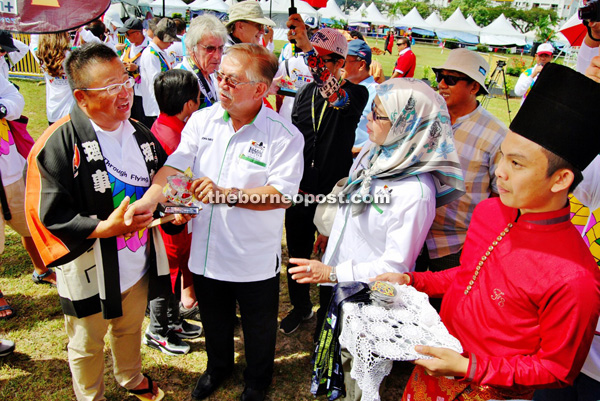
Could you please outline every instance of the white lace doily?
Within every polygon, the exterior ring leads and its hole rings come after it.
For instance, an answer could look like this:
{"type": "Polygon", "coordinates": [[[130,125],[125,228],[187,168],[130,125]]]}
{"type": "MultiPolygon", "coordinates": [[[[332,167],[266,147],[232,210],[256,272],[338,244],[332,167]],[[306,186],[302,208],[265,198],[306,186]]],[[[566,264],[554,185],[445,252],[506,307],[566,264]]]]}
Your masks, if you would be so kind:
{"type": "Polygon", "coordinates": [[[429,303],[427,295],[418,291],[412,287],[404,285],[394,285],[398,292],[397,299],[391,307],[387,308],[379,305],[347,302],[342,307],[343,324],[339,340],[342,347],[347,349],[354,358],[350,374],[357,382],[363,392],[362,401],[379,401],[379,387],[384,377],[390,373],[394,360],[405,361],[431,358],[417,353],[413,348],[417,345],[424,345],[448,348],[462,353],[462,348],[459,341],[449,334],[436,311],[429,303]]]}

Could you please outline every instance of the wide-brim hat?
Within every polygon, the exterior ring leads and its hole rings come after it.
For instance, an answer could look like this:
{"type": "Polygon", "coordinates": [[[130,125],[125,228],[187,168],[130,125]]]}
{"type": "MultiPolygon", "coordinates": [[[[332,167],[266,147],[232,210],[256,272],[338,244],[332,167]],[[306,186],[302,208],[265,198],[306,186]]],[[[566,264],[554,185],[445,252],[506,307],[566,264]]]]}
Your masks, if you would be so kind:
{"type": "Polygon", "coordinates": [[[510,125],[512,131],[538,144],[553,153],[563,158],[579,170],[583,170],[600,153],[600,137],[595,116],[600,102],[600,85],[587,77],[567,67],[553,63],[548,63],[542,70],[515,117],[510,125]]]}
{"type": "Polygon", "coordinates": [[[336,29],[328,28],[323,28],[318,31],[311,37],[310,41],[320,57],[333,53],[338,55],[345,59],[348,51],[348,42],[345,36],[336,29]]]}
{"type": "Polygon", "coordinates": [[[482,56],[475,52],[465,49],[455,49],[450,52],[445,64],[443,66],[431,68],[435,72],[442,70],[449,70],[459,72],[464,74],[478,83],[479,83],[481,88],[478,94],[489,94],[488,90],[485,84],[485,79],[489,69],[489,64],[482,56]]]}
{"type": "Polygon", "coordinates": [[[8,53],[18,51],[14,44],[13,39],[10,33],[6,31],[0,31],[0,48],[4,51],[8,53]]]}
{"type": "Polygon", "coordinates": [[[237,21],[249,21],[273,27],[276,26],[275,22],[270,19],[265,17],[259,2],[252,0],[248,0],[246,1],[240,2],[233,5],[229,8],[228,15],[229,15],[227,24],[228,26],[237,21]]]}
{"type": "Polygon", "coordinates": [[[159,22],[154,32],[155,36],[162,41],[167,43],[174,42],[178,42],[182,40],[177,36],[177,28],[175,23],[171,19],[167,18],[162,18],[159,22]]]}

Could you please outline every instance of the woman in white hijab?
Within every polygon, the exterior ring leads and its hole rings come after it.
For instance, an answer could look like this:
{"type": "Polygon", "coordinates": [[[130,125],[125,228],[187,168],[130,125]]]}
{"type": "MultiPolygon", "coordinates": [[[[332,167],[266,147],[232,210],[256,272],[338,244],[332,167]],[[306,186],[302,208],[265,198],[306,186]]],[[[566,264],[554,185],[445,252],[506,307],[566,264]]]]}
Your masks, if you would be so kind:
{"type": "Polygon", "coordinates": [[[289,259],[298,266],[290,269],[294,279],[301,283],[320,283],[333,285],[337,282],[352,281],[368,282],[370,278],[385,272],[408,272],[414,270],[416,260],[434,218],[436,208],[455,199],[463,194],[464,186],[459,158],[454,145],[450,120],[445,101],[427,85],[418,79],[390,79],[378,87],[367,126],[370,141],[363,148],[350,171],[350,176],[340,192],[341,199],[350,203],[340,203],[333,225],[322,263],[316,260],[289,259]],[[379,196],[387,196],[388,203],[376,203],[379,196]]]}
{"type": "Polygon", "coordinates": [[[336,214],[328,241],[319,236],[316,246],[327,243],[323,261],[291,258],[289,262],[299,265],[288,270],[299,283],[321,283],[317,328],[323,327],[315,354],[315,364],[311,389],[312,394],[346,394],[347,399],[356,400],[361,398],[362,392],[349,375],[351,361],[350,354],[344,351],[344,375],[340,377],[341,351],[337,339],[339,329],[337,317],[323,321],[327,312],[332,316],[339,316],[340,293],[336,295],[335,301],[327,308],[336,282],[367,281],[383,272],[405,272],[414,271],[416,260],[435,216],[435,209],[464,194],[464,184],[459,158],[454,145],[450,120],[444,99],[420,80],[403,78],[389,80],[379,86],[367,124],[370,141],[363,147],[339,193],[340,204],[336,214]],[[378,202],[377,196],[387,196],[387,202],[378,202]]]}

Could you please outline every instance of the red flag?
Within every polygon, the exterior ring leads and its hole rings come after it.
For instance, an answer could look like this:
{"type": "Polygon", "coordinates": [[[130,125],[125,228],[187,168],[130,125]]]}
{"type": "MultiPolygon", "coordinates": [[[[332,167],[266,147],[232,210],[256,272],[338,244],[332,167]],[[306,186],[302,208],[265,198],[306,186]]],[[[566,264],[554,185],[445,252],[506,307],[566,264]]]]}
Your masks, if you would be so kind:
{"type": "Polygon", "coordinates": [[[327,0],[305,0],[306,2],[314,8],[319,9],[317,8],[322,8],[327,6],[327,0]]]}
{"type": "Polygon", "coordinates": [[[64,31],[82,26],[100,17],[110,7],[110,0],[90,0],[86,1],[76,0],[2,0],[0,4],[0,29],[13,32],[28,33],[50,33],[64,31]]]}

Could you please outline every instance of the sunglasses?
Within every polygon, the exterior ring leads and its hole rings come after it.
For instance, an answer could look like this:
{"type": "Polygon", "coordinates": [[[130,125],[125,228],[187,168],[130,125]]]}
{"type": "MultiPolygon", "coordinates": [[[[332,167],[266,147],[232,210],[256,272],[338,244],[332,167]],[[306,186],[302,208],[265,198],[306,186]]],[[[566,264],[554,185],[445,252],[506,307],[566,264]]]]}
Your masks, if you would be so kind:
{"type": "Polygon", "coordinates": [[[374,121],[381,120],[390,120],[390,118],[386,116],[382,116],[378,115],[375,109],[375,104],[373,101],[371,109],[371,116],[374,121]]]}
{"type": "Polygon", "coordinates": [[[215,72],[218,83],[219,82],[224,81],[226,85],[234,89],[238,86],[241,85],[257,83],[257,81],[249,81],[243,82],[239,81],[234,78],[219,71],[215,72]]]}
{"type": "Polygon", "coordinates": [[[323,62],[326,63],[333,63],[335,64],[337,60],[338,59],[330,58],[322,58],[323,62]]]}
{"type": "Polygon", "coordinates": [[[473,80],[471,78],[467,77],[456,76],[444,74],[438,71],[439,72],[435,72],[436,79],[437,83],[440,83],[443,79],[447,86],[454,86],[460,81],[472,82],[473,80]]]}
{"type": "Polygon", "coordinates": [[[113,96],[119,94],[123,88],[130,89],[134,86],[135,81],[133,77],[129,77],[125,82],[118,84],[114,84],[99,88],[83,88],[80,90],[89,91],[102,91],[107,90],[108,94],[113,96]]]}
{"type": "Polygon", "coordinates": [[[207,53],[212,54],[218,51],[221,53],[224,51],[224,45],[218,46],[205,46],[201,44],[198,44],[198,46],[202,47],[207,53]]]}

